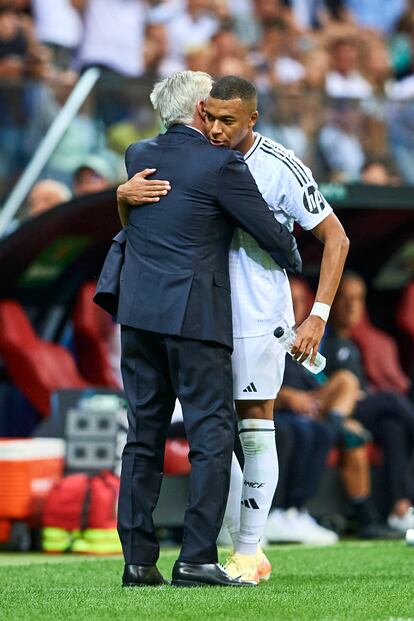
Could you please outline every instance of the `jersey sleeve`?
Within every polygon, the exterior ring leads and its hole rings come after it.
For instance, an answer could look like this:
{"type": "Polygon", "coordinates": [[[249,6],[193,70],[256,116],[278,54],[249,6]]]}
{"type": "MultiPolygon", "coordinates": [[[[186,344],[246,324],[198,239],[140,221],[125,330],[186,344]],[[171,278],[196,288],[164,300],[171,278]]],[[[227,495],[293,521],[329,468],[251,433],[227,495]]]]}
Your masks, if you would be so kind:
{"type": "Polygon", "coordinates": [[[292,155],[291,158],[292,163],[290,167],[286,167],[284,171],[285,198],[283,209],[289,217],[293,218],[303,229],[310,230],[314,228],[328,216],[333,212],[332,208],[320,192],[317,184],[312,175],[311,171],[297,158],[292,155]]]}

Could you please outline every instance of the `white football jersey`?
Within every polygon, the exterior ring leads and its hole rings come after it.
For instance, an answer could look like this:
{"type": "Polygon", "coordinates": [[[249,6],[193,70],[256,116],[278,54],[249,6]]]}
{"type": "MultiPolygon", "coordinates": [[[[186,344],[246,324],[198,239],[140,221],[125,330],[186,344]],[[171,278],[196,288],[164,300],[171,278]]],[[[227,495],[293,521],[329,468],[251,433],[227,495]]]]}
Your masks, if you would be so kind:
{"type": "MultiPolygon", "coordinates": [[[[294,325],[294,319],[290,288],[286,273],[257,243],[248,233],[239,228],[235,231],[231,246],[229,263],[232,297],[234,338],[257,336],[271,333],[282,319],[290,325],[294,325]]],[[[304,230],[311,230],[332,213],[332,209],[321,194],[311,172],[294,154],[275,141],[266,138],[257,133],[255,142],[244,157],[263,197],[279,222],[285,225],[292,231],[295,220],[304,230]]]]}

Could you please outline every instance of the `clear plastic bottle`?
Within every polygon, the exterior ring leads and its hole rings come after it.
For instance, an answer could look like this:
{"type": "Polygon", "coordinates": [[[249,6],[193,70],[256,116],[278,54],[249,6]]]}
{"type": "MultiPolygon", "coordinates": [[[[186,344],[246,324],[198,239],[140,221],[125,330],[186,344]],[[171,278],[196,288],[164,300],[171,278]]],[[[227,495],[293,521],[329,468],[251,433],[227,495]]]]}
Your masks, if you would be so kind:
{"type": "MultiPolygon", "coordinates": [[[[291,349],[296,338],[296,334],[294,330],[288,327],[279,326],[274,331],[274,335],[282,345],[287,352],[292,356],[291,349]]],[[[311,353],[306,359],[300,363],[308,370],[314,374],[317,374],[325,368],[326,364],[326,358],[322,354],[318,352],[315,361],[313,365],[310,365],[311,353]]]]}

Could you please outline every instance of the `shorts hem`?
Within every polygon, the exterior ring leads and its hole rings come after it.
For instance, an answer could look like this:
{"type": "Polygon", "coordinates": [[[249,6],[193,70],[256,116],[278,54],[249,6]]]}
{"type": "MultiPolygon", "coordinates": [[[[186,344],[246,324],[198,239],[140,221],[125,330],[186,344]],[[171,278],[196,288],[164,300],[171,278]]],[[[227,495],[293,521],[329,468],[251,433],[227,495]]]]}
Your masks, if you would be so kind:
{"type": "Polygon", "coordinates": [[[242,396],[238,396],[234,395],[233,398],[234,400],[243,401],[248,401],[267,400],[272,400],[276,399],[278,393],[272,394],[271,396],[267,396],[259,395],[256,393],[243,393],[243,395],[242,396]]]}

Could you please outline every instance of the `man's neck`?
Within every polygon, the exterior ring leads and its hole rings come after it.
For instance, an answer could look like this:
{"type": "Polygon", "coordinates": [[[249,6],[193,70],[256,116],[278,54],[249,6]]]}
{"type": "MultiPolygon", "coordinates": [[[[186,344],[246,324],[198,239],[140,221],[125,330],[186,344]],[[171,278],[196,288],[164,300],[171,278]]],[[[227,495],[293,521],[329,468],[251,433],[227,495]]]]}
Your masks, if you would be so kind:
{"type": "Polygon", "coordinates": [[[239,151],[244,155],[246,155],[253,145],[255,141],[256,137],[256,134],[252,131],[250,131],[240,143],[234,147],[234,149],[239,151]]]}
{"type": "Polygon", "coordinates": [[[207,137],[204,124],[204,121],[200,114],[196,109],[194,117],[190,124],[188,126],[199,131],[203,134],[203,136],[207,137]]]}
{"type": "Polygon", "coordinates": [[[192,124],[186,124],[185,126],[194,130],[200,133],[205,139],[206,137],[204,131],[203,131],[197,127],[192,124]]]}

